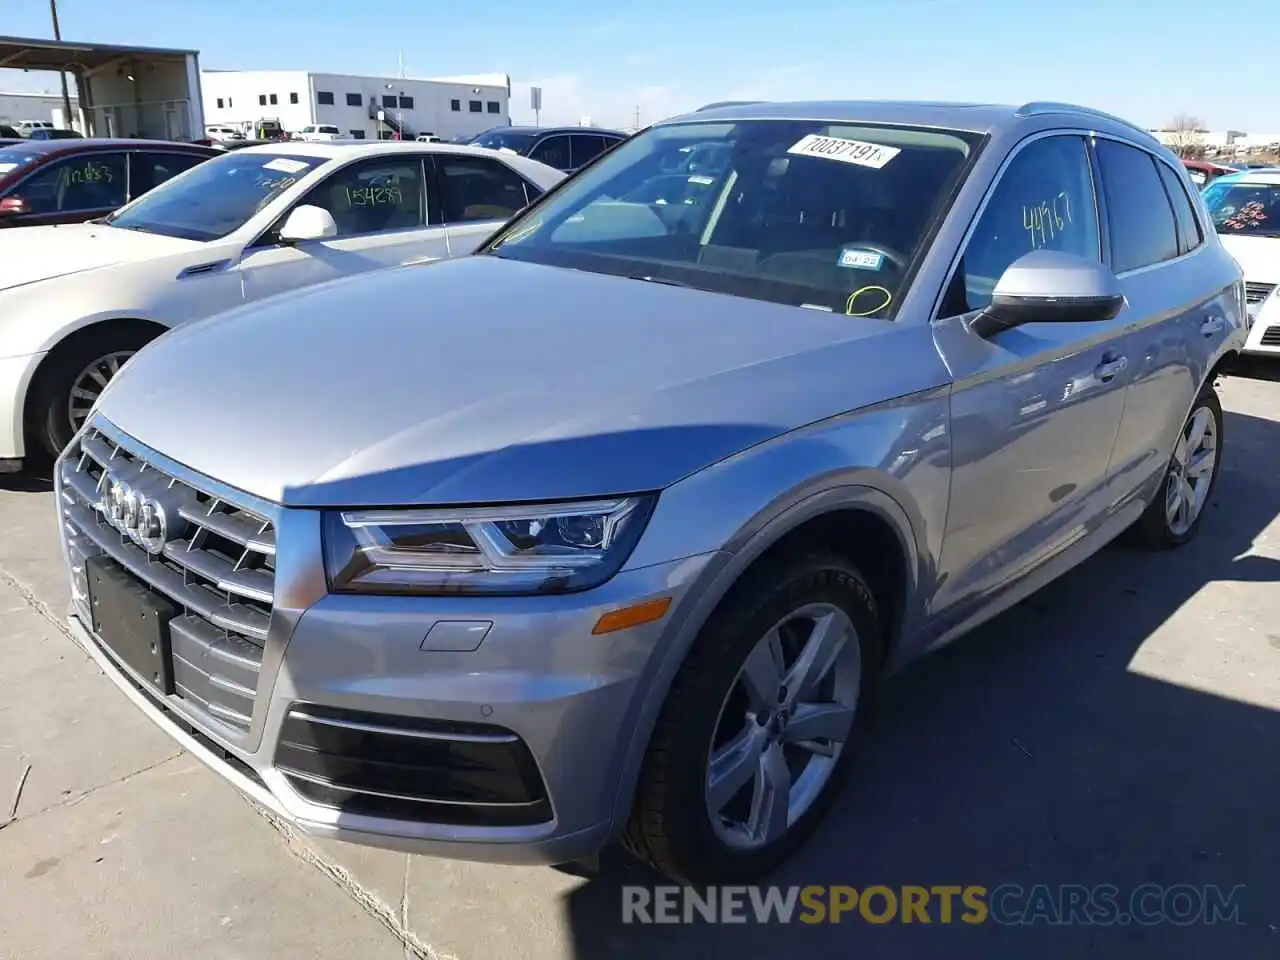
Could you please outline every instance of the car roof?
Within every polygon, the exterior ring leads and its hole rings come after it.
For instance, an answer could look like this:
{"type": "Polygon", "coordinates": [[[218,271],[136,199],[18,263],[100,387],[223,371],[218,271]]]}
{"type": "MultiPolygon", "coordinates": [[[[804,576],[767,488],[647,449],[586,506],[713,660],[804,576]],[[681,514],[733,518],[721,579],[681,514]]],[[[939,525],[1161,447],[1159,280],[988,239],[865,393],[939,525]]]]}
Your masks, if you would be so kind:
{"type": "Polygon", "coordinates": [[[265,154],[285,157],[290,156],[321,158],[327,161],[380,157],[401,153],[473,156],[489,158],[499,155],[510,165],[537,182],[538,176],[530,174],[530,170],[540,170],[544,173],[556,171],[538,162],[510,153],[477,146],[436,142],[425,143],[412,140],[396,141],[353,141],[286,141],[258,144],[233,151],[235,155],[265,154]]]}
{"type": "Polygon", "coordinates": [[[401,152],[420,152],[425,149],[434,152],[464,154],[490,157],[495,152],[487,148],[445,143],[421,143],[413,140],[393,141],[372,141],[351,140],[347,141],[285,141],[267,142],[246,147],[236,151],[240,154],[269,153],[284,156],[302,156],[329,159],[344,159],[352,157],[376,156],[401,152]]]}
{"type": "MultiPolygon", "coordinates": [[[[135,148],[144,147],[187,150],[202,153],[213,153],[210,148],[186,142],[143,139],[111,138],[82,138],[81,137],[52,140],[26,140],[16,141],[34,153],[53,154],[71,151],[89,149],[135,148]]],[[[14,146],[16,143],[5,143],[4,146],[14,146]]]]}
{"type": "Polygon", "coordinates": [[[545,134],[579,133],[590,134],[600,134],[625,138],[627,134],[613,129],[590,126],[574,126],[539,127],[535,126],[512,126],[491,128],[479,135],[508,132],[518,134],[528,134],[532,135],[545,134]]]}
{"type": "Polygon", "coordinates": [[[1214,183],[1269,185],[1280,185],[1280,167],[1247,169],[1221,177],[1214,183]]]}
{"type": "Polygon", "coordinates": [[[1159,144],[1149,132],[1125,120],[1085,106],[1053,101],[1035,101],[1020,105],[969,102],[868,100],[864,101],[824,101],[732,103],[720,106],[711,105],[694,112],[664,120],[659,125],[677,122],[763,119],[808,120],[872,123],[956,130],[981,134],[992,134],[1035,118],[1054,117],[1064,123],[1094,129],[1104,125],[1123,128],[1126,134],[1150,144],[1159,144]]]}

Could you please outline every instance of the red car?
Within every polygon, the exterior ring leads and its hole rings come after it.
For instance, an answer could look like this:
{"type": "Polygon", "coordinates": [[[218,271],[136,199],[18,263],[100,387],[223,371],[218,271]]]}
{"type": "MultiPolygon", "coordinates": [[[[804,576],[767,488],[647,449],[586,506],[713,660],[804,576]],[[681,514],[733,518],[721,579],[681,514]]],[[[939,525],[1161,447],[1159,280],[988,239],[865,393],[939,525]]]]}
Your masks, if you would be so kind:
{"type": "Polygon", "coordinates": [[[68,139],[39,141],[0,142],[0,228],[82,222],[106,215],[161,183],[208,158],[220,155],[219,150],[188,143],[127,139],[68,139]]]}
{"type": "Polygon", "coordinates": [[[1236,168],[1208,161],[1183,159],[1182,163],[1187,170],[1191,180],[1198,186],[1202,188],[1217,178],[1226,174],[1237,172],[1236,168]]]}

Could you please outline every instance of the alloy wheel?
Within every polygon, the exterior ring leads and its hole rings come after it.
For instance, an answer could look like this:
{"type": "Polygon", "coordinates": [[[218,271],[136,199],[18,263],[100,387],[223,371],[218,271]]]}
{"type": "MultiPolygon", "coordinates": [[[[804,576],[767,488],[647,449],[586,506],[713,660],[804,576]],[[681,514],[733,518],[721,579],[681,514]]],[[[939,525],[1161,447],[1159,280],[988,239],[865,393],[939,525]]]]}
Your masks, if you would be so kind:
{"type": "Polygon", "coordinates": [[[713,829],[721,841],[735,849],[757,849],[775,842],[811,808],[827,786],[853,728],[861,686],[862,661],[858,633],[846,612],[831,603],[813,603],[800,607],[774,624],[752,648],[721,706],[708,756],[705,797],[713,829]]]}
{"type": "Polygon", "coordinates": [[[1217,424],[1212,410],[1205,406],[1195,408],[1175,449],[1165,489],[1165,517],[1171,533],[1179,537],[1184,536],[1192,527],[1203,510],[1213,480],[1218,451],[1218,437],[1217,424]]]}
{"type": "Polygon", "coordinates": [[[82,427],[92,408],[109,382],[136,352],[132,350],[111,352],[92,361],[75,378],[68,397],[67,408],[68,418],[73,434],[82,427]]]}

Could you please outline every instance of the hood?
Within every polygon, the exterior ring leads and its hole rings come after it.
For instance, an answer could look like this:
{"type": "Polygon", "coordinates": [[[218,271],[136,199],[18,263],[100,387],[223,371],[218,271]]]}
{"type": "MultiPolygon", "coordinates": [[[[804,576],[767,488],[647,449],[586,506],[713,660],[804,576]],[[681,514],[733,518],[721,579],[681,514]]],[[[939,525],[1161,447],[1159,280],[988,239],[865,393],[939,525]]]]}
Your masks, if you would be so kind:
{"type": "Polygon", "coordinates": [[[627,279],[480,256],[347,278],[179,328],[142,350],[103,394],[98,411],[125,433],[202,474],[263,498],[295,506],[382,506],[549,500],[653,490],[784,431],[846,410],[946,382],[927,327],[865,320],[627,279]],[[906,336],[916,363],[901,362],[906,336]]]}
{"type": "Polygon", "coordinates": [[[1246,282],[1280,284],[1280,237],[1245,236],[1219,233],[1224,248],[1238,261],[1246,282]]]}
{"type": "Polygon", "coordinates": [[[0,290],[41,281],[123,262],[140,260],[188,249],[200,245],[193,241],[88,223],[51,226],[24,227],[0,230],[0,290]]]}

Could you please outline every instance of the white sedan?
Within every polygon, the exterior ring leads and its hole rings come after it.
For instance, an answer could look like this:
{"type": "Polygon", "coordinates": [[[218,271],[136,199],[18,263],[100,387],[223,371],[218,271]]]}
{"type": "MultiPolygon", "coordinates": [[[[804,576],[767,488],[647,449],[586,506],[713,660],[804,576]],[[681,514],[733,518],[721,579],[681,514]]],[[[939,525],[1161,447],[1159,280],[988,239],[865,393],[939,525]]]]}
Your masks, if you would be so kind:
{"type": "Polygon", "coordinates": [[[141,347],[177,324],[204,318],[258,299],[366,271],[469,254],[506,219],[564,178],[564,174],[534,161],[467,146],[405,142],[349,143],[285,143],[244,148],[198,165],[96,223],[0,230],[0,472],[19,469],[25,455],[60,451],[83,422],[107,381],[141,347]]]}

